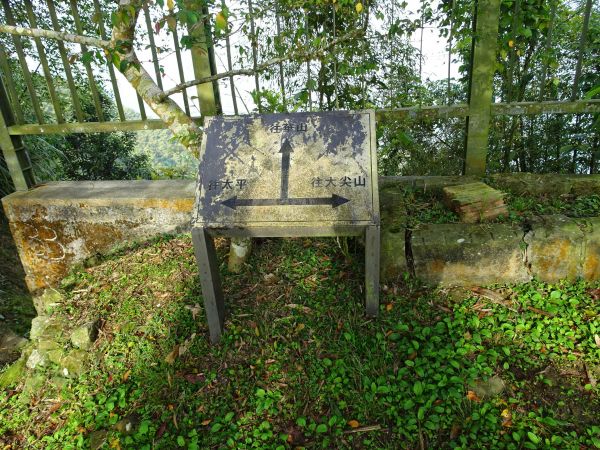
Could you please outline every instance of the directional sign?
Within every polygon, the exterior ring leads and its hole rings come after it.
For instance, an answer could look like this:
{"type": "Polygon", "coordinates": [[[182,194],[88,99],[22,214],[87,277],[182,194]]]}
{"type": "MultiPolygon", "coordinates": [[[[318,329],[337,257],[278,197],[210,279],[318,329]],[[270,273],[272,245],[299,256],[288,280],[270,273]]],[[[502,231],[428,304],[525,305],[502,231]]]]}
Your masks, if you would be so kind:
{"type": "Polygon", "coordinates": [[[377,223],[377,177],[374,135],[374,116],[372,112],[326,112],[318,113],[275,114],[255,116],[206,118],[205,134],[201,151],[195,210],[195,224],[205,227],[231,225],[304,223],[338,223],[362,225],[377,223]]]}

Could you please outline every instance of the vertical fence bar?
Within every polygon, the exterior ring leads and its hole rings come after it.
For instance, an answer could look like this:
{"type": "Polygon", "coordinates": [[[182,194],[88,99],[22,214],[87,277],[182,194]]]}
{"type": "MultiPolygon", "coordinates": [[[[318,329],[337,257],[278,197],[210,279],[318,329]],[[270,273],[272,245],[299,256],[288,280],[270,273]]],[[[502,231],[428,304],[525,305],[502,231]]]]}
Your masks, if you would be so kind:
{"type": "MultiPolygon", "coordinates": [[[[212,75],[206,35],[204,17],[192,27],[188,26],[188,31],[195,43],[190,50],[195,78],[198,79],[208,77],[212,75]]],[[[196,85],[201,114],[204,116],[212,116],[217,114],[217,101],[212,82],[196,85]]],[[[203,16],[205,11],[199,11],[203,16]]]]}
{"type": "MultiPolygon", "coordinates": [[[[43,71],[49,95],[55,114],[58,123],[64,123],[65,121],[63,111],[54,85],[52,73],[50,71],[49,65],[41,39],[37,38],[33,38],[35,43],[38,55],[43,71]]],[[[25,0],[24,2],[30,26],[34,28],[38,28],[36,19],[32,7],[31,0],[25,0]]]]}
{"type": "MultiPolygon", "coordinates": [[[[551,6],[550,17],[544,49],[543,54],[547,55],[550,50],[552,42],[554,27],[555,18],[557,5],[557,0],[553,0],[551,6]]],[[[544,99],[545,86],[547,77],[548,67],[549,66],[548,61],[545,61],[543,65],[540,81],[540,87],[538,101],[542,102],[544,99]]]]}
{"type": "MultiPolygon", "coordinates": [[[[179,46],[179,40],[177,30],[177,26],[175,26],[172,31],[173,35],[173,41],[174,45],[180,83],[184,83],[185,79],[182,62],[181,54],[179,46]]],[[[184,109],[187,115],[190,116],[190,111],[187,94],[187,89],[182,91],[184,105],[184,109]]]]}
{"type": "Polygon", "coordinates": [[[260,95],[260,87],[259,76],[257,72],[258,58],[257,54],[258,50],[258,45],[253,14],[253,7],[252,0],[248,0],[248,6],[250,22],[251,44],[254,76],[255,82],[255,86],[257,98],[257,106],[260,114],[262,110],[260,95]]]}
{"type": "MultiPolygon", "coordinates": [[[[339,110],[338,86],[337,56],[335,46],[333,47],[334,67],[334,86],[335,104],[335,108],[339,110]]],[[[332,3],[333,17],[333,40],[336,41],[337,33],[336,29],[337,25],[336,10],[336,3],[332,3]]],[[[393,18],[393,12],[392,15],[393,18]]]]}
{"type": "MultiPolygon", "coordinates": [[[[76,87],[72,73],[66,49],[64,43],[61,41],[57,41],[57,44],[65,73],[75,113],[76,118],[78,122],[83,122],[84,118],[76,87]]],[[[47,5],[53,28],[56,31],[61,31],[56,12],[53,0],[46,0],[47,5]]]]}
{"type": "MultiPolygon", "coordinates": [[[[308,99],[308,103],[309,111],[313,112],[312,111],[312,93],[311,86],[312,82],[311,77],[310,58],[307,58],[306,67],[307,65],[307,83],[308,99]]],[[[308,53],[309,49],[309,26],[307,10],[305,8],[304,11],[305,33],[305,38],[306,50],[308,53]]]]}
{"type": "MultiPolygon", "coordinates": [[[[284,108],[287,112],[287,105],[285,91],[285,83],[283,63],[279,62],[278,66],[279,70],[279,75],[280,91],[282,96],[282,100],[284,108]]],[[[281,51],[280,53],[281,45],[281,38],[282,40],[281,31],[281,27],[279,13],[279,9],[277,5],[276,8],[275,14],[276,20],[276,25],[277,41],[279,45],[277,52],[278,56],[281,56],[281,51]]],[[[334,31],[335,34],[335,28],[334,31]]]]}
{"type": "Polygon", "coordinates": [[[141,120],[146,120],[147,118],[147,116],[145,110],[144,102],[140,95],[138,94],[137,93],[137,98],[140,115],[141,120]]]}
{"type": "Polygon", "coordinates": [[[447,82],[447,105],[451,105],[451,64],[452,46],[454,26],[455,2],[455,0],[452,0],[449,25],[450,25],[448,44],[448,59],[447,82]]]}
{"type": "MultiPolygon", "coordinates": [[[[388,83],[389,108],[394,108],[393,74],[393,70],[392,65],[395,59],[394,56],[394,47],[395,49],[394,40],[394,32],[393,34],[389,28],[388,33],[390,48],[390,54],[389,58],[390,62],[390,67],[388,83]]],[[[395,3],[396,2],[392,1],[390,7],[391,7],[390,18],[390,28],[396,29],[394,28],[395,21],[395,3]]],[[[334,6],[334,18],[335,16],[335,4],[334,6]]]]}
{"type": "Polygon", "coordinates": [[[0,148],[7,165],[14,186],[17,191],[25,191],[35,184],[35,178],[34,178],[28,153],[24,147],[21,138],[17,136],[10,136],[8,132],[8,126],[14,124],[14,120],[6,92],[0,76],[0,148]]]}
{"type": "Polygon", "coordinates": [[[10,97],[10,104],[14,113],[16,117],[16,123],[20,124],[24,123],[24,119],[22,109],[21,109],[19,96],[16,90],[16,86],[12,77],[12,71],[9,64],[4,48],[0,44],[0,72],[5,76],[6,83],[10,97]]]}
{"type": "Polygon", "coordinates": [[[151,51],[152,59],[156,77],[156,81],[159,88],[163,91],[162,79],[156,48],[154,37],[154,33],[151,21],[151,19],[147,2],[143,2],[142,5],[148,36],[151,51]]]}
{"type": "MultiPolygon", "coordinates": [[[[43,116],[28,66],[22,44],[21,37],[13,35],[12,38],[20,65],[22,69],[24,80],[30,95],[35,115],[39,124],[43,124],[44,122],[43,116]]],[[[2,4],[5,12],[6,21],[8,25],[17,26],[8,1],[9,0],[2,0],[2,4]]]]}
{"type": "MultiPolygon", "coordinates": [[[[204,30],[206,38],[210,71],[212,76],[218,73],[216,62],[215,48],[212,30],[212,26],[210,22],[210,17],[208,5],[205,3],[203,7],[204,21],[204,30]]],[[[218,114],[222,114],[222,108],[221,104],[219,84],[218,80],[214,80],[212,84],[215,100],[215,106],[218,114]]]]}
{"type": "Polygon", "coordinates": [[[520,11],[520,6],[521,0],[516,0],[514,6],[512,23],[511,28],[511,32],[513,43],[513,45],[510,49],[509,61],[509,65],[507,77],[507,102],[509,103],[514,100],[513,95],[514,74],[517,54],[516,53],[516,42],[518,34],[518,23],[520,11]]]}
{"type": "Polygon", "coordinates": [[[592,4],[592,0],[587,0],[585,8],[583,24],[581,33],[580,38],[576,68],[570,100],[572,101],[576,100],[579,81],[581,74],[583,59],[586,43],[588,30],[592,4]]]}
{"type": "Polygon", "coordinates": [[[470,85],[469,114],[467,122],[466,155],[465,159],[464,174],[481,176],[485,174],[491,111],[491,103],[493,95],[493,79],[495,71],[496,50],[501,0],[479,0],[476,11],[476,28],[472,58],[472,65],[470,85]]]}
{"type": "MultiPolygon", "coordinates": [[[[83,61],[95,106],[99,121],[104,121],[104,115],[102,109],[100,97],[94,77],[90,61],[83,61]]],[[[76,0],[70,0],[70,5],[77,34],[83,34],[83,29],[79,15],[76,0]]],[[[81,49],[84,54],[88,51],[87,46],[81,43],[81,49]]]]}
{"type": "MultiPolygon", "coordinates": [[[[228,71],[232,71],[233,67],[232,60],[229,35],[229,29],[227,31],[225,39],[226,43],[226,47],[227,65],[228,71]]],[[[233,106],[235,115],[238,115],[238,109],[235,88],[234,77],[230,75],[229,80],[233,106]]],[[[225,0],[222,0],[222,7],[224,11],[226,9],[226,5],[225,0]]]]}
{"type": "MultiPolygon", "coordinates": [[[[121,99],[117,81],[115,75],[114,66],[111,60],[107,59],[107,65],[115,98],[115,100],[120,120],[125,121],[126,120],[124,111],[121,99]]],[[[104,27],[104,21],[101,9],[98,0],[94,0],[94,6],[95,14],[98,19],[98,23],[100,35],[103,40],[106,40],[107,38],[104,27]]]]}

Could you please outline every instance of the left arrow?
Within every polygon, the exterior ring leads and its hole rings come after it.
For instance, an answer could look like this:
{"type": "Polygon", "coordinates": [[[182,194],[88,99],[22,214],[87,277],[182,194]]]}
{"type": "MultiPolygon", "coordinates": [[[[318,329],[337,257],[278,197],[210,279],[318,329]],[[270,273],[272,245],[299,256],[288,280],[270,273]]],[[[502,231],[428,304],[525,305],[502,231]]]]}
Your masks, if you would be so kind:
{"type": "Polygon", "coordinates": [[[335,208],[350,201],[350,200],[332,193],[331,197],[315,198],[291,198],[269,199],[239,199],[235,196],[229,199],[222,201],[221,204],[234,210],[241,206],[304,206],[329,205],[333,208],[335,208]]]}

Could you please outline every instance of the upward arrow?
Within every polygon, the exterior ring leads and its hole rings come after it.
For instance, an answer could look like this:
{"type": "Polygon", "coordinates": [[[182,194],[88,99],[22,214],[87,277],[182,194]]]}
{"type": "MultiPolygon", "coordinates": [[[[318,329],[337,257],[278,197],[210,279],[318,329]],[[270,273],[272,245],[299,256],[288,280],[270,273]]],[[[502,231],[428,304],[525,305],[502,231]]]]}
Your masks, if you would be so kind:
{"type": "Polygon", "coordinates": [[[287,138],[282,143],[280,151],[282,155],[281,187],[281,191],[280,198],[284,199],[288,198],[289,172],[290,164],[290,155],[293,151],[293,150],[287,138]]]}

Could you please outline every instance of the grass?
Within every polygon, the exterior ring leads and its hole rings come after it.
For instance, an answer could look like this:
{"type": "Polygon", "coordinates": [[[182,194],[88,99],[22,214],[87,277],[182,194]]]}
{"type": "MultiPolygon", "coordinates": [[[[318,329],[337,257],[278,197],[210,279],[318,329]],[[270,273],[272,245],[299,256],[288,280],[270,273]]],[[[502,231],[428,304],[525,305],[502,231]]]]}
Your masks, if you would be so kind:
{"type": "MultiPolygon", "coordinates": [[[[599,307],[600,285],[581,282],[550,285],[537,282],[493,289],[508,302],[500,305],[470,294],[425,289],[414,283],[383,287],[380,318],[367,320],[363,313],[362,255],[342,252],[333,240],[264,240],[256,246],[251,265],[238,275],[226,273],[226,264],[221,264],[229,310],[222,345],[210,347],[190,239],[184,236],[141,245],[108,258],[99,265],[72,275],[65,281],[67,304],[55,313],[67,316],[72,323],[99,316],[102,324],[98,340],[89,353],[89,372],[77,378],[63,379],[47,368],[40,388],[25,398],[22,382],[0,394],[0,443],[17,448],[84,448],[104,442],[109,448],[263,448],[488,448],[600,448],[599,397],[593,378],[600,366],[600,348],[594,338],[600,333],[599,307]],[[502,379],[501,392],[487,396],[479,391],[491,380],[502,379]]],[[[217,246],[222,261],[227,249],[221,241],[217,246]]]]}

